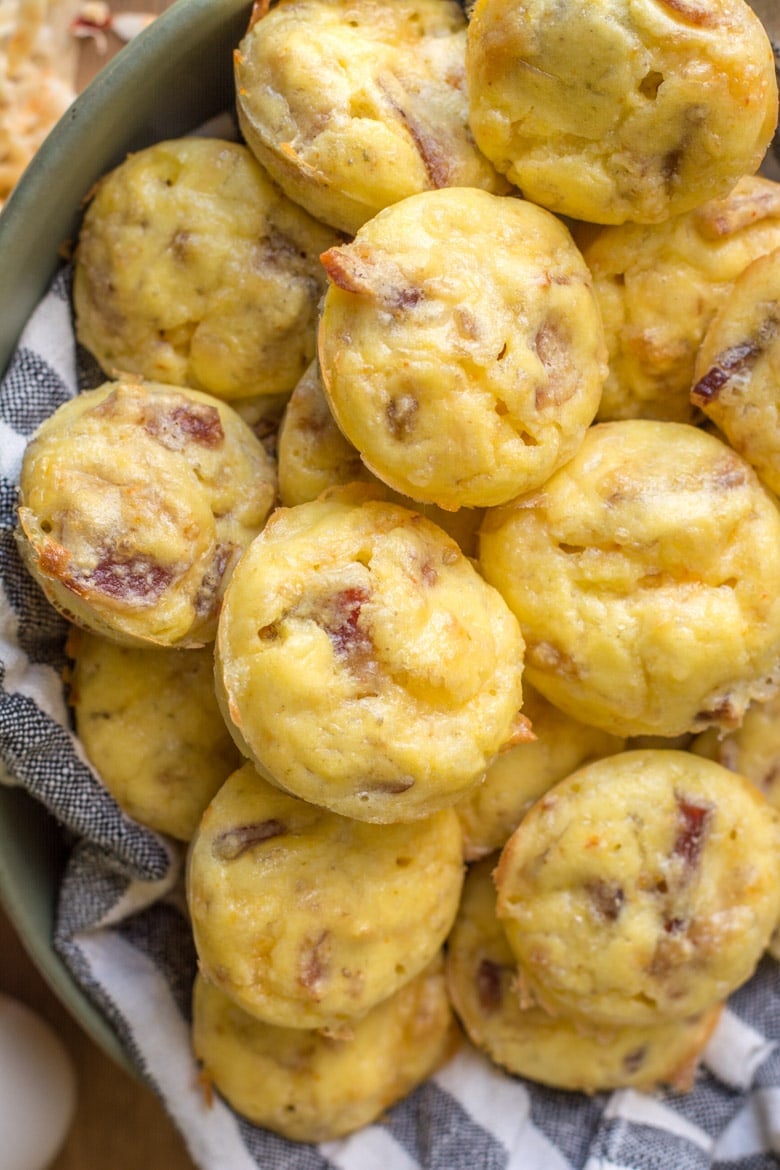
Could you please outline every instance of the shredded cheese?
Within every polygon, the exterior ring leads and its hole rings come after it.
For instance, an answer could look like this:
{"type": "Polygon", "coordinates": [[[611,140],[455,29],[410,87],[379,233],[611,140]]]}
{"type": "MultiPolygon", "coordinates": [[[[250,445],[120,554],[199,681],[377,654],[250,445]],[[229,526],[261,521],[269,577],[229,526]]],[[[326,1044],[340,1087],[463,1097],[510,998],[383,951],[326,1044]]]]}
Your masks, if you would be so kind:
{"type": "Polygon", "coordinates": [[[79,0],[0,0],[0,207],[4,203],[21,174],[45,137],[75,96],[77,45],[69,30],[80,6],[79,0]]]}

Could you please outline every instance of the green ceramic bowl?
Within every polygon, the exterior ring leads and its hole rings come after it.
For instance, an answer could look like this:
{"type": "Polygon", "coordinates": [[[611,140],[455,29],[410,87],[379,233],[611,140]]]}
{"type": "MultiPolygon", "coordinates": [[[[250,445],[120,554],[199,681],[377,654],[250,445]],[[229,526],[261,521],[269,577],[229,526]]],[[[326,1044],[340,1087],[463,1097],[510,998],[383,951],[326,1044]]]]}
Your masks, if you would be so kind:
{"type": "MultiPolygon", "coordinates": [[[[96,179],[133,150],[165,138],[185,134],[233,104],[232,51],[247,27],[250,7],[246,0],[179,0],[124,49],[101,72],[55,127],[17,186],[0,217],[0,371],[5,370],[25,321],[45,291],[57,266],[62,243],[75,237],[82,200],[96,179]]],[[[66,855],[66,843],[55,821],[25,791],[0,786],[0,897],[26,948],[54,991],[93,1038],[119,1063],[131,1067],[111,1027],[78,988],[51,945],[57,891],[66,855]]]]}

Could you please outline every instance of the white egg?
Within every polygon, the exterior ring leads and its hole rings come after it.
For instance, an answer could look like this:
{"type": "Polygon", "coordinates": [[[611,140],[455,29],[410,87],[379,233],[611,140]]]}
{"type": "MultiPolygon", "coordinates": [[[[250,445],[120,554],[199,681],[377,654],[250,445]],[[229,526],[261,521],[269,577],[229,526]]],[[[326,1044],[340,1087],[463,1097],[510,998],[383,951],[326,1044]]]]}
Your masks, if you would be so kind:
{"type": "Polygon", "coordinates": [[[50,1026],[21,1002],[0,994],[0,1164],[3,1170],[46,1170],[57,1154],[67,1134],[74,1112],[76,1091],[73,1065],[64,1047],[50,1026]]]}

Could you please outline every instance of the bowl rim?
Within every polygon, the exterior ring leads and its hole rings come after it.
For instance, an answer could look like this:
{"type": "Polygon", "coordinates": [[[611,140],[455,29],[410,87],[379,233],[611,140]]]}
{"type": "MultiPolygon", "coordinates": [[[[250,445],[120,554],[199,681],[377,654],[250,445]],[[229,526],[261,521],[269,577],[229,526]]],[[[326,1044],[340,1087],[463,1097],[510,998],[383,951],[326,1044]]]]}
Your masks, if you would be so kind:
{"type": "MultiPolygon", "coordinates": [[[[0,377],[6,369],[26,322],[43,296],[63,258],[63,243],[76,234],[82,202],[96,180],[134,149],[189,132],[232,105],[234,90],[231,54],[248,26],[251,0],[177,0],[105,65],[61,117],[25,170],[0,215],[0,270],[3,274],[0,313],[0,377]],[[175,107],[161,100],[158,86],[139,84],[139,78],[165,77],[176,95],[175,107]]],[[[138,1077],[139,1072],[106,1017],[81,988],[52,945],[58,881],[64,867],[67,848],[65,836],[54,816],[22,788],[4,785],[0,775],[0,900],[25,950],[55,994],[92,1039],[118,1064],[138,1077]],[[33,890],[25,883],[24,872],[34,861],[41,868],[41,880],[33,890]]]]}

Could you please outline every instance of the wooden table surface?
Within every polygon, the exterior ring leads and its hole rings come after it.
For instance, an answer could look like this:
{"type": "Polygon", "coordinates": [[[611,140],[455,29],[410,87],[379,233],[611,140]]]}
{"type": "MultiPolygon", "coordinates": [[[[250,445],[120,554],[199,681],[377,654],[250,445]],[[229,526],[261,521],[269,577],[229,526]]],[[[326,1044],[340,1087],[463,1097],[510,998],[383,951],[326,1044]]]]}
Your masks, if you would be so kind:
{"type": "MultiPolygon", "coordinates": [[[[0,909],[0,992],[16,997],[41,1015],[57,1031],[75,1063],[77,1079],[77,1102],[75,1118],[68,1137],[51,1170],[195,1170],[182,1139],[154,1094],[120,1068],[98,1048],[66,1011],[30,961],[5,913],[0,909]]],[[[106,61],[92,42],[84,41],[80,49],[79,85],[83,86],[106,61]]],[[[170,0],[112,0],[113,10],[161,12],[170,0]]],[[[109,35],[108,54],[121,50],[121,42],[109,35]]]]}

